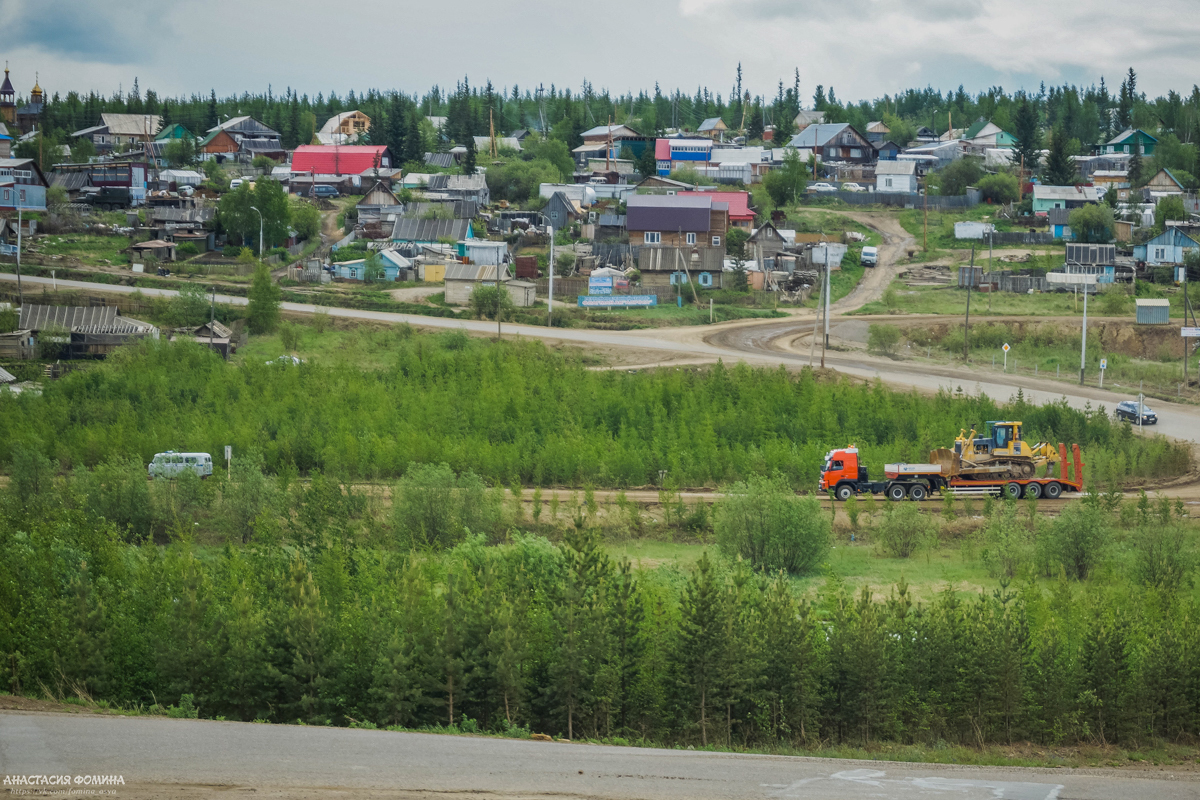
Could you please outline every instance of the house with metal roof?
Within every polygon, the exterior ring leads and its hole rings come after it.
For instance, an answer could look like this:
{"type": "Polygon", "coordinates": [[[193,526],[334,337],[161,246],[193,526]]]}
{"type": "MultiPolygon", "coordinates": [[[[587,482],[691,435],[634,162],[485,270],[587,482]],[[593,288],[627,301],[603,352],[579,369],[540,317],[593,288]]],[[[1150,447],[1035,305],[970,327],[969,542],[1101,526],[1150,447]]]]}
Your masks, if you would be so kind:
{"type": "Polygon", "coordinates": [[[1144,262],[1148,266],[1182,265],[1188,252],[1200,249],[1200,242],[1185,233],[1175,226],[1169,226],[1162,233],[1143,244],[1134,246],[1134,261],[1144,262]]]}
{"type": "Polygon", "coordinates": [[[1106,143],[1100,147],[1101,154],[1107,154],[1124,153],[1128,154],[1139,153],[1145,156],[1153,155],[1158,142],[1156,138],[1142,130],[1129,128],[1118,134],[1106,143]]]}
{"type": "Polygon", "coordinates": [[[412,243],[418,245],[430,245],[448,241],[454,242],[474,238],[470,219],[424,219],[400,217],[395,220],[391,238],[394,243],[412,243]]]}
{"type": "Polygon", "coordinates": [[[875,167],[876,183],[875,191],[882,193],[902,193],[909,194],[916,193],[918,189],[916,173],[917,164],[911,160],[881,161],[875,167]]]}
{"type": "Polygon", "coordinates": [[[1089,186],[1051,186],[1038,184],[1033,186],[1032,209],[1035,214],[1048,212],[1052,208],[1074,209],[1090,203],[1098,202],[1099,196],[1095,187],[1089,186]]]}
{"type": "Polygon", "coordinates": [[[987,119],[981,117],[963,132],[961,138],[967,141],[974,146],[992,148],[1013,148],[1017,143],[1016,137],[1002,129],[987,119]]]}
{"type": "Polygon", "coordinates": [[[698,138],[660,138],[655,141],[655,155],[658,175],[666,177],[672,171],[681,167],[706,165],[711,159],[713,144],[712,139],[698,138]]]}
{"type": "Polygon", "coordinates": [[[383,145],[303,145],[296,148],[292,156],[292,173],[309,173],[340,176],[358,176],[365,171],[375,167],[386,168],[391,167],[392,157],[389,148],[383,145]]]}
{"type": "Polygon", "coordinates": [[[631,244],[653,246],[723,248],[725,236],[729,227],[729,204],[700,193],[686,193],[675,195],[633,195],[627,199],[626,223],[631,244]]]}
{"type": "Polygon", "coordinates": [[[824,123],[825,119],[825,112],[821,111],[801,109],[794,118],[793,123],[797,130],[801,131],[811,125],[824,123]]]}
{"type": "Polygon", "coordinates": [[[103,357],[125,343],[144,338],[159,338],[159,330],[153,326],[135,319],[119,316],[116,306],[93,307],[41,306],[27,303],[20,308],[19,329],[32,333],[45,344],[47,334],[62,340],[56,343],[61,345],[59,355],[68,358],[103,357]]]}
{"type": "Polygon", "coordinates": [[[498,264],[448,264],[445,271],[445,303],[452,305],[465,305],[469,303],[471,294],[479,285],[496,285],[497,281],[502,283],[510,279],[506,266],[498,264]]]}
{"type": "Polygon", "coordinates": [[[748,231],[754,227],[755,213],[750,207],[750,193],[743,191],[689,191],[680,192],[678,196],[689,197],[707,197],[715,202],[728,204],[728,212],[729,226],[742,228],[748,231]]]}
{"type": "Polygon", "coordinates": [[[37,163],[31,158],[0,158],[0,211],[16,212],[18,208],[29,211],[46,211],[46,192],[48,182],[37,163]]]}
{"type": "Polygon", "coordinates": [[[710,138],[719,138],[723,141],[723,135],[728,129],[728,127],[720,116],[703,120],[697,129],[697,132],[710,138]]]}
{"type": "Polygon", "coordinates": [[[321,145],[348,144],[356,142],[360,136],[364,135],[370,130],[371,120],[369,116],[359,110],[353,110],[337,114],[327,120],[315,134],[318,141],[321,145]]]}
{"type": "Polygon", "coordinates": [[[875,149],[867,138],[848,123],[812,124],[802,130],[791,139],[788,146],[812,151],[824,162],[845,162],[863,164],[872,163],[875,159],[875,149]]]}
{"type": "Polygon", "coordinates": [[[449,198],[455,199],[474,200],[481,206],[486,206],[490,204],[490,192],[487,186],[485,174],[481,170],[472,175],[453,175],[443,174],[431,176],[426,186],[427,191],[438,192],[449,198]]]}

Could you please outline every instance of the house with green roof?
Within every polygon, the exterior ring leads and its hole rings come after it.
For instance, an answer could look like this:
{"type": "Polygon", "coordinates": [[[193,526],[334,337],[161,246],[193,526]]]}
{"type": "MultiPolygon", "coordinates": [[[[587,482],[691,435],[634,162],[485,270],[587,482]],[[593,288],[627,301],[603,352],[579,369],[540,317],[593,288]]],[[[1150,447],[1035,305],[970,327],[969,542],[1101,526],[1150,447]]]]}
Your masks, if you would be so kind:
{"type": "Polygon", "coordinates": [[[166,126],[155,136],[155,140],[159,141],[172,139],[195,138],[191,132],[184,126],[180,123],[173,123],[166,126]]]}
{"type": "Polygon", "coordinates": [[[1137,152],[1145,156],[1153,156],[1157,143],[1157,139],[1141,129],[1126,129],[1108,142],[1101,146],[1101,154],[1130,154],[1137,152]]]}
{"type": "Polygon", "coordinates": [[[1017,143],[1016,137],[1002,129],[990,121],[981,117],[963,133],[962,138],[972,144],[983,147],[998,148],[1013,148],[1017,143]]]}

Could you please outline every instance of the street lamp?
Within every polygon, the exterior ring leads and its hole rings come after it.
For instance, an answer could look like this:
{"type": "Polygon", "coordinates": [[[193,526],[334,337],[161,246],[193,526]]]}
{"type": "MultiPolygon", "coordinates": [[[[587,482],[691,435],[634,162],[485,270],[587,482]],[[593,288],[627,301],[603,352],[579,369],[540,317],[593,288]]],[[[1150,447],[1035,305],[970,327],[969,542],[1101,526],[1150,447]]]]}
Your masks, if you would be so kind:
{"type": "Polygon", "coordinates": [[[261,212],[256,207],[252,206],[250,208],[258,213],[260,217],[260,236],[258,256],[261,260],[263,257],[263,217],[261,212]]]}

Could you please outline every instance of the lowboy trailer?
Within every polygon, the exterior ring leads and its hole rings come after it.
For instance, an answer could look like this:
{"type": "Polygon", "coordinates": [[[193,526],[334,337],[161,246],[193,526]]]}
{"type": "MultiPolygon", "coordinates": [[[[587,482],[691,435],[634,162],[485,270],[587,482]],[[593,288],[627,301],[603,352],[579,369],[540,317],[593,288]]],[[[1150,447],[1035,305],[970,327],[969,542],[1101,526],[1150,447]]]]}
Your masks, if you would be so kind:
{"type": "Polygon", "coordinates": [[[934,463],[916,464],[903,463],[885,464],[883,481],[870,481],[867,468],[861,464],[857,447],[831,450],[826,456],[819,481],[819,491],[832,492],[836,499],[844,501],[854,496],[866,494],[882,494],[894,502],[907,498],[920,502],[936,492],[955,496],[1000,495],[1015,499],[1023,497],[1057,499],[1064,493],[1083,492],[1083,465],[1079,445],[1071,445],[1072,461],[1068,462],[1066,445],[1059,443],[1058,476],[1048,474],[1041,477],[1002,479],[975,478],[952,474],[952,467],[934,463]]]}

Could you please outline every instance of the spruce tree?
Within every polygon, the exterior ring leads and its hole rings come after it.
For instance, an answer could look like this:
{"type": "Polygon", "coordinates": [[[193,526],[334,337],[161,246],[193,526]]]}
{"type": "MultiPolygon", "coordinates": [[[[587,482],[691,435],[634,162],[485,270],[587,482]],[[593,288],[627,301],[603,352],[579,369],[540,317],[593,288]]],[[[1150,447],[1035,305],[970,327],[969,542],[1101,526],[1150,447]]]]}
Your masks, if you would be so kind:
{"type": "Polygon", "coordinates": [[[727,630],[724,624],[725,610],[725,597],[711,561],[706,551],[697,563],[696,568],[686,586],[682,601],[678,648],[676,656],[681,692],[690,708],[689,715],[700,730],[702,746],[708,746],[710,727],[714,710],[721,712],[720,699],[717,695],[723,651],[727,630]]]}
{"type": "MultiPolygon", "coordinates": [[[[410,108],[407,115],[407,128],[405,136],[402,162],[406,164],[420,164],[424,156],[420,126],[420,111],[416,108],[410,108]]],[[[399,153],[396,158],[400,158],[399,153]]]]}
{"type": "Polygon", "coordinates": [[[68,682],[61,688],[71,695],[98,697],[109,687],[109,660],[110,638],[104,602],[95,590],[87,562],[82,561],[71,585],[70,610],[68,616],[70,628],[64,647],[55,650],[58,674],[68,682]]]}
{"type": "Polygon", "coordinates": [[[1076,178],[1076,170],[1073,162],[1067,150],[1067,134],[1064,126],[1060,124],[1053,129],[1050,149],[1043,171],[1043,177],[1048,185],[1059,186],[1069,186],[1074,185],[1076,178]]]}
{"type": "Polygon", "coordinates": [[[462,166],[462,171],[464,175],[474,175],[476,170],[476,152],[474,136],[467,136],[465,140],[466,153],[463,159],[462,166]]]}

